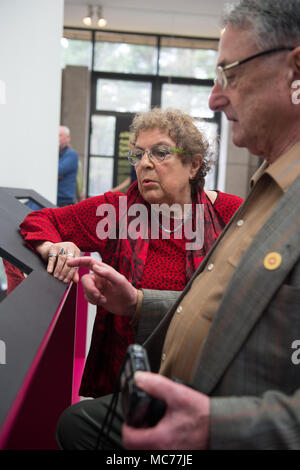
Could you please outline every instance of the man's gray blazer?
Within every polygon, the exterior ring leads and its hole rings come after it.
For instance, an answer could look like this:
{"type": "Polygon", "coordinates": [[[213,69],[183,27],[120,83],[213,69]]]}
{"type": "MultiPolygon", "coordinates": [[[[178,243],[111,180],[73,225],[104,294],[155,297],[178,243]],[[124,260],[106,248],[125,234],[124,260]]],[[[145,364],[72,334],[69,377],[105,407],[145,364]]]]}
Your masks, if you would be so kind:
{"type": "MultiPolygon", "coordinates": [[[[297,352],[293,348],[296,340],[300,340],[300,180],[299,177],[277,204],[271,215],[240,260],[217,311],[210,330],[199,356],[193,384],[200,391],[212,397],[211,405],[210,449],[265,449],[300,448],[300,364],[291,358],[297,358],[297,352]],[[278,252],[282,258],[281,266],[273,271],[265,268],[263,261],[266,255],[272,252],[278,252]]],[[[192,280],[182,293],[144,290],[142,313],[137,332],[137,341],[141,342],[149,335],[145,343],[153,370],[158,371],[163,343],[168,326],[179,303],[190,287],[192,280]],[[154,323],[163,318],[153,333],[154,323]]],[[[195,276],[206,267],[207,256],[195,276]]],[[[236,223],[241,207],[231,222],[236,223]]],[[[212,250],[226,232],[226,228],[212,250]]]]}

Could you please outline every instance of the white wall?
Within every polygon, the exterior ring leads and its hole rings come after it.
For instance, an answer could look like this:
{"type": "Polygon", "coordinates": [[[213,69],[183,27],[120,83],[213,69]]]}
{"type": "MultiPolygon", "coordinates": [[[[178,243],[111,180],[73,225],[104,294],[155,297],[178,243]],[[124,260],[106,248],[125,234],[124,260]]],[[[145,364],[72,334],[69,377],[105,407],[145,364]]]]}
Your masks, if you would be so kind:
{"type": "Polygon", "coordinates": [[[229,123],[223,112],[221,115],[221,129],[222,129],[219,148],[218,176],[217,186],[216,186],[218,190],[225,192],[226,182],[226,177],[227,155],[228,147],[229,127],[229,123]]]}
{"type": "MultiPolygon", "coordinates": [[[[103,8],[103,14],[108,21],[106,29],[121,31],[130,31],[182,35],[214,38],[219,37],[220,31],[220,17],[223,10],[224,6],[229,0],[128,0],[100,0],[96,1],[82,0],[65,0],[65,11],[64,22],[66,26],[83,26],[82,19],[87,14],[87,4],[95,5],[100,3],[103,8]]],[[[94,25],[96,25],[96,15],[94,15],[94,25]]],[[[230,0],[231,4],[237,0],[230,0]]]]}
{"type": "Polygon", "coordinates": [[[63,25],[63,0],[0,0],[0,81],[1,85],[0,114],[0,186],[27,188],[35,190],[52,202],[56,204],[58,153],[58,133],[60,110],[61,77],[60,56],[60,41],[63,25]]]}

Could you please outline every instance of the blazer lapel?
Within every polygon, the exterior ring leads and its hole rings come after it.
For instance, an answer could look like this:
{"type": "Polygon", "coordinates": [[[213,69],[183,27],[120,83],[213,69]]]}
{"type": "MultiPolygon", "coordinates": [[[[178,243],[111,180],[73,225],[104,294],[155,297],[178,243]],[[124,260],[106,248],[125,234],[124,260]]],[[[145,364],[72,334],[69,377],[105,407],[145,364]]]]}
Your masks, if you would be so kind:
{"type": "Polygon", "coordinates": [[[231,280],[213,321],[210,331],[204,344],[202,350],[194,377],[193,384],[204,393],[210,393],[213,389],[238,351],[267,306],[276,291],[280,286],[299,258],[300,240],[299,227],[300,223],[299,202],[300,179],[299,177],[289,190],[282,198],[269,218],[257,235],[249,248],[243,255],[231,280]],[[270,252],[278,252],[282,258],[279,268],[275,270],[269,270],[264,267],[264,259],[270,252]]]}

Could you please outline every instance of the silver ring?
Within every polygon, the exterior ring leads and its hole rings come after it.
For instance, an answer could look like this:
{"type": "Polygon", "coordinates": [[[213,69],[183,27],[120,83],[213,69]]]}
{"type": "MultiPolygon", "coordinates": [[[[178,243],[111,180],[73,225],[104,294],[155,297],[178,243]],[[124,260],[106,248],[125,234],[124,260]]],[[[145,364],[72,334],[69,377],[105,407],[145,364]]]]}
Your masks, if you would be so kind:
{"type": "Polygon", "coordinates": [[[65,249],[63,248],[59,251],[59,255],[65,255],[66,253],[65,249]]]}
{"type": "Polygon", "coordinates": [[[49,255],[48,253],[48,258],[55,257],[56,259],[57,255],[58,254],[51,253],[49,255]]]}
{"type": "Polygon", "coordinates": [[[75,257],[75,254],[70,252],[69,253],[68,252],[66,256],[69,257],[75,257]]]}

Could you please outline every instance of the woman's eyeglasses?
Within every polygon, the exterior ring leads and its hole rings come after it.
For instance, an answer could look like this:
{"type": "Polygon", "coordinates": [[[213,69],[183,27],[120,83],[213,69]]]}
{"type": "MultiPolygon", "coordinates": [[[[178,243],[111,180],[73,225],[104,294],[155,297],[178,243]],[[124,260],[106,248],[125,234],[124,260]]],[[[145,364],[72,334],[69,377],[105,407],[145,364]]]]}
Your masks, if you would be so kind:
{"type": "Polygon", "coordinates": [[[148,157],[155,163],[162,163],[168,155],[169,155],[173,152],[184,153],[184,151],[173,147],[161,145],[156,145],[148,149],[143,150],[139,149],[133,149],[128,152],[128,159],[131,165],[135,166],[140,163],[145,153],[147,153],[148,157]]]}

